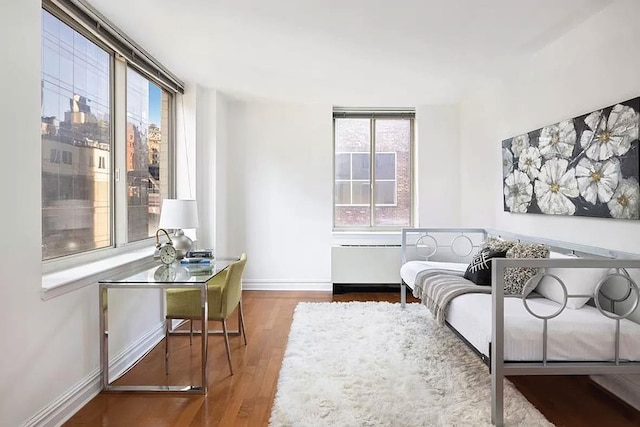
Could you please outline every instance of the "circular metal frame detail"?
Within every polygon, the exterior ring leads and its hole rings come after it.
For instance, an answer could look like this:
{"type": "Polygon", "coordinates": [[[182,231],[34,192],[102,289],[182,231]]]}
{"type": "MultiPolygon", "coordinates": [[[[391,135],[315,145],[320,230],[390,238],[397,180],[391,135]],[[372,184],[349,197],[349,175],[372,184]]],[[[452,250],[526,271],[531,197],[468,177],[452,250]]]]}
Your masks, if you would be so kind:
{"type": "Polygon", "coordinates": [[[610,273],[599,281],[595,289],[594,295],[604,294],[601,290],[602,286],[612,278],[615,277],[620,277],[626,279],[631,290],[635,291],[636,297],[634,302],[629,310],[623,314],[615,314],[604,310],[601,305],[598,297],[594,298],[595,303],[597,308],[604,316],[614,320],[624,319],[631,315],[636,309],[640,303],[640,289],[635,281],[627,275],[620,273],[610,273]]]}
{"type": "MultiPolygon", "coordinates": [[[[609,301],[616,303],[622,302],[627,300],[631,294],[632,290],[632,286],[631,286],[629,281],[631,278],[629,274],[625,268],[617,269],[616,267],[616,272],[624,276],[627,280],[628,289],[626,295],[620,298],[615,298],[611,297],[605,293],[603,289],[599,291],[602,296],[609,301]]],[[[608,277],[606,281],[604,282],[608,281],[608,277]]]]}
{"type": "Polygon", "coordinates": [[[454,255],[458,256],[463,258],[468,256],[473,252],[474,248],[473,242],[472,241],[467,235],[461,234],[452,239],[451,244],[451,250],[454,255]],[[460,239],[464,239],[469,243],[470,247],[469,251],[465,254],[461,254],[457,253],[454,247],[454,244],[460,239]]]}
{"type": "Polygon", "coordinates": [[[419,254],[427,259],[432,256],[437,252],[438,248],[438,243],[436,239],[432,236],[426,234],[418,238],[415,245],[417,250],[422,247],[431,248],[424,240],[427,238],[431,240],[432,243],[433,241],[433,247],[432,252],[429,253],[425,255],[419,254]]]}
{"type": "Polygon", "coordinates": [[[566,286],[562,280],[557,276],[552,274],[544,273],[538,273],[530,279],[525,285],[525,289],[527,289],[527,285],[531,283],[538,283],[546,276],[551,277],[556,280],[561,287],[564,295],[563,300],[562,306],[555,312],[546,316],[539,315],[533,312],[527,303],[527,298],[533,291],[535,287],[532,286],[527,292],[523,291],[522,301],[526,310],[533,316],[539,319],[544,320],[548,320],[557,317],[566,307],[568,299],[568,292],[566,286]]]}

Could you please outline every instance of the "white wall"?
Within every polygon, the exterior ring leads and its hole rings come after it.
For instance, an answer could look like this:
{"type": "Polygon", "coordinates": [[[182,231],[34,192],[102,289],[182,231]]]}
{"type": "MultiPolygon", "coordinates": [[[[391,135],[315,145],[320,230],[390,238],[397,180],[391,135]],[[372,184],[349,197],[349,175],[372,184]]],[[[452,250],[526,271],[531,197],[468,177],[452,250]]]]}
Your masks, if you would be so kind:
{"type": "Polygon", "coordinates": [[[302,105],[255,100],[231,100],[228,111],[228,172],[227,181],[228,203],[226,209],[228,236],[228,249],[232,255],[245,251],[249,259],[244,275],[246,287],[265,288],[276,286],[296,286],[300,289],[328,289],[330,278],[330,255],[332,224],[332,111],[330,106],[302,105]]]}
{"type": "Polygon", "coordinates": [[[215,175],[216,165],[215,161],[217,144],[215,132],[216,126],[215,91],[211,92],[207,89],[197,85],[195,92],[196,96],[196,121],[195,125],[196,133],[196,151],[195,162],[197,189],[195,194],[198,206],[199,223],[197,248],[214,248],[213,237],[215,230],[215,193],[216,179],[215,175]]]}
{"type": "MultiPolygon", "coordinates": [[[[640,254],[640,222],[594,218],[504,213],[502,199],[501,140],[623,101],[640,96],[640,50],[637,45],[640,38],[640,2],[633,0],[619,0],[532,57],[523,59],[494,81],[479,89],[461,104],[461,163],[462,167],[461,198],[462,224],[492,226],[503,230],[631,252],[640,254]]],[[[613,376],[598,380],[640,409],[640,378],[636,376],[620,377],[613,376]]]]}
{"type": "Polygon", "coordinates": [[[230,252],[228,247],[227,210],[223,208],[228,205],[227,197],[228,159],[227,147],[228,143],[227,128],[227,101],[225,96],[214,89],[199,86],[195,89],[197,93],[196,146],[197,196],[200,227],[198,231],[198,248],[214,248],[214,254],[225,256],[237,255],[230,252]]]}
{"type": "Polygon", "coordinates": [[[453,105],[431,106],[425,105],[416,108],[416,125],[417,131],[415,165],[414,171],[416,182],[417,220],[416,225],[423,227],[455,227],[460,225],[460,169],[458,159],[460,155],[458,107],[453,105]]]}
{"type": "Polygon", "coordinates": [[[228,132],[228,102],[225,96],[218,92],[216,96],[216,149],[217,155],[215,159],[216,171],[216,183],[215,206],[220,207],[216,209],[215,218],[216,222],[214,232],[214,246],[219,254],[233,255],[230,248],[231,237],[228,231],[228,217],[233,214],[223,208],[229,204],[228,196],[229,194],[229,170],[234,167],[229,165],[228,148],[229,141],[228,132]]]}

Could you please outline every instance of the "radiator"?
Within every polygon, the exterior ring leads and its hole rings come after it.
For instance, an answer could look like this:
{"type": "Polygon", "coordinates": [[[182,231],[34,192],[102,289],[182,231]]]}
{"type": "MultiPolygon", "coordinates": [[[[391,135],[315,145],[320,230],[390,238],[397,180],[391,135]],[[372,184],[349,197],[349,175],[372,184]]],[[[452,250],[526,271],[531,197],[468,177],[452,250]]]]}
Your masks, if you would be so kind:
{"type": "Polygon", "coordinates": [[[400,245],[338,245],[332,247],[332,283],[337,284],[400,284],[401,249],[400,245]]]}

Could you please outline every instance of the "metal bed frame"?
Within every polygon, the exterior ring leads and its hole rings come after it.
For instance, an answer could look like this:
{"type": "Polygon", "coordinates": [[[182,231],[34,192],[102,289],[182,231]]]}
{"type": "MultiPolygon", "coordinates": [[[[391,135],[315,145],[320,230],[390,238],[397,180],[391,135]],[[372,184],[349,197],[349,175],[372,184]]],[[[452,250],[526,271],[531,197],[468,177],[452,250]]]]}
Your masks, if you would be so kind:
{"type": "MultiPolygon", "coordinates": [[[[404,228],[402,232],[402,265],[408,261],[408,248],[414,247],[415,254],[424,259],[432,259],[442,249],[448,250],[449,260],[467,261],[470,255],[488,235],[507,239],[547,245],[551,250],[569,251],[581,257],[573,259],[532,259],[492,258],[492,336],[489,348],[490,358],[486,357],[476,349],[457,331],[447,324],[489,367],[491,376],[491,403],[492,423],[498,426],[504,426],[504,376],[527,375],[582,375],[605,374],[640,374],[640,361],[624,361],[619,358],[620,334],[620,320],[629,318],[636,310],[640,302],[640,289],[626,269],[640,269],[640,255],[499,231],[490,229],[472,228],[404,228]],[[511,362],[504,359],[504,270],[511,267],[525,267],[540,268],[535,280],[550,275],[564,291],[564,303],[557,312],[545,316],[534,313],[527,304],[527,298],[533,289],[526,290],[521,298],[526,309],[530,314],[543,322],[543,360],[530,362],[511,362]],[[581,361],[547,361],[547,321],[559,315],[566,308],[567,298],[589,297],[603,316],[616,322],[615,357],[612,361],[585,362],[581,361]],[[568,294],[565,284],[559,277],[545,273],[544,269],[552,267],[589,268],[605,268],[614,269],[598,283],[593,295],[568,294]],[[615,298],[605,293],[603,289],[612,278],[622,279],[629,285],[626,295],[621,298],[615,298]],[[622,302],[631,303],[622,313],[617,313],[615,304],[622,302]],[[461,251],[455,247],[456,240],[466,242],[470,249],[461,251]],[[611,302],[610,311],[606,311],[601,305],[600,296],[611,302]],[[437,241],[440,234],[452,239],[449,243],[437,241]]],[[[407,284],[401,279],[401,306],[405,308],[407,284]]]]}

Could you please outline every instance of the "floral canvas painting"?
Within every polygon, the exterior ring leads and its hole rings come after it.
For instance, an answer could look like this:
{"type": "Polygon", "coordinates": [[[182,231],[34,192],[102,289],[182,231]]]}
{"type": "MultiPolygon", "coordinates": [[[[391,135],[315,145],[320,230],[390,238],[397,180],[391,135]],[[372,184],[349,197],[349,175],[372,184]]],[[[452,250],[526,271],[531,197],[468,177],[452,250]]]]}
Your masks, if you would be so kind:
{"type": "Polygon", "coordinates": [[[639,179],[640,161],[638,144],[640,97],[554,124],[502,141],[504,210],[510,212],[584,216],[625,219],[638,219],[640,214],[640,194],[639,179]]]}

